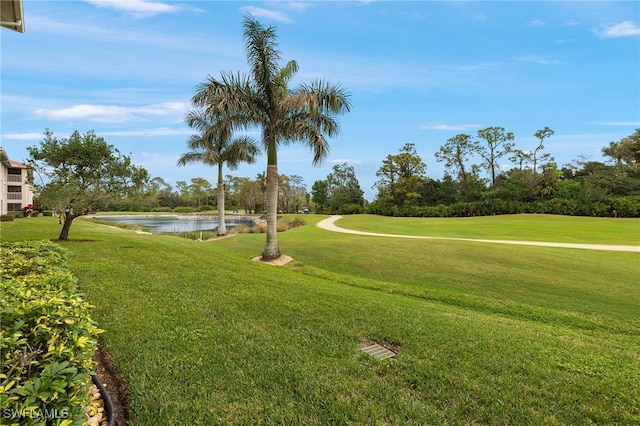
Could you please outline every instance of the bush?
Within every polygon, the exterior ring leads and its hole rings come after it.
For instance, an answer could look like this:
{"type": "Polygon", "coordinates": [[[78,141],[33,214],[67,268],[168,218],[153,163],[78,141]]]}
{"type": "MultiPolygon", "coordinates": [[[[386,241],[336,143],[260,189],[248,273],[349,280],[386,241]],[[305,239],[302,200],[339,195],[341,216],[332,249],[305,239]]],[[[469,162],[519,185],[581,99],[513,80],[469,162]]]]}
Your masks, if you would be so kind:
{"type": "Polygon", "coordinates": [[[617,217],[640,217],[640,196],[628,196],[626,197],[621,197],[613,199],[611,203],[612,211],[612,215],[614,209],[617,213],[617,217]]]}
{"type": "Polygon", "coordinates": [[[237,234],[241,234],[248,233],[250,232],[252,228],[245,224],[237,224],[239,225],[235,225],[231,230],[230,233],[237,234]]]}
{"type": "Polygon", "coordinates": [[[191,213],[195,212],[195,208],[194,207],[182,206],[178,206],[173,209],[173,211],[176,213],[191,213]]]}
{"type": "Polygon", "coordinates": [[[2,244],[0,258],[0,292],[2,296],[0,343],[1,362],[0,379],[0,405],[5,413],[12,413],[13,417],[21,416],[28,417],[27,421],[19,424],[51,424],[80,425],[85,422],[84,407],[88,405],[90,396],[87,392],[91,379],[89,375],[93,367],[92,356],[97,347],[96,335],[100,332],[88,314],[90,305],[83,300],[76,289],[76,283],[66,266],[66,251],[51,242],[23,242],[12,244],[2,244]],[[53,414],[65,420],[43,422],[43,418],[35,419],[41,413],[53,414]]]}
{"type": "Polygon", "coordinates": [[[293,228],[305,225],[305,219],[299,216],[296,216],[291,219],[288,220],[291,229],[292,228],[293,228]]]}
{"type": "Polygon", "coordinates": [[[169,207],[155,207],[150,210],[153,212],[162,212],[171,213],[173,210],[169,207]]]}
{"type": "Polygon", "coordinates": [[[53,212],[49,210],[47,210],[42,212],[42,215],[46,217],[51,217],[53,216],[53,212]]]}
{"type": "Polygon", "coordinates": [[[13,214],[4,214],[0,216],[0,222],[7,222],[14,221],[15,217],[13,214]]]}

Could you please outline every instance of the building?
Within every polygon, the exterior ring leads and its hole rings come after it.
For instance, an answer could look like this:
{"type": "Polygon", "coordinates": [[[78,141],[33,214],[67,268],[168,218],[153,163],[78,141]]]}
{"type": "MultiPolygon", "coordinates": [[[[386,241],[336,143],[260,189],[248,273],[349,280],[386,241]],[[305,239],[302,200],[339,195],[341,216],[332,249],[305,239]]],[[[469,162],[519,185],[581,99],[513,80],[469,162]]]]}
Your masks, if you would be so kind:
{"type": "Polygon", "coordinates": [[[33,188],[30,184],[32,172],[25,164],[15,161],[10,160],[5,150],[0,146],[1,173],[0,174],[1,195],[0,202],[0,214],[13,213],[18,212],[24,207],[33,203],[33,188]]]}
{"type": "Polygon", "coordinates": [[[25,31],[23,7],[22,0],[0,0],[0,26],[4,27],[8,29],[22,33],[25,31]]]}

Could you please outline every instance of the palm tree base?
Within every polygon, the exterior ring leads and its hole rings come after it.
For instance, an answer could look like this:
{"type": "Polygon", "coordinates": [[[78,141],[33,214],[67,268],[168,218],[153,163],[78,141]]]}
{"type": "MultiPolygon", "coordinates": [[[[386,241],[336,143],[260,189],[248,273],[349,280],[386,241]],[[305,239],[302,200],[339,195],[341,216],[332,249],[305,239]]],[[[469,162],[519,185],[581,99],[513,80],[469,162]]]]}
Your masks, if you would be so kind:
{"type": "Polygon", "coordinates": [[[257,256],[252,259],[253,261],[272,265],[281,266],[286,264],[293,260],[290,256],[286,255],[280,255],[280,256],[274,259],[269,260],[265,260],[262,256],[257,256]]]}

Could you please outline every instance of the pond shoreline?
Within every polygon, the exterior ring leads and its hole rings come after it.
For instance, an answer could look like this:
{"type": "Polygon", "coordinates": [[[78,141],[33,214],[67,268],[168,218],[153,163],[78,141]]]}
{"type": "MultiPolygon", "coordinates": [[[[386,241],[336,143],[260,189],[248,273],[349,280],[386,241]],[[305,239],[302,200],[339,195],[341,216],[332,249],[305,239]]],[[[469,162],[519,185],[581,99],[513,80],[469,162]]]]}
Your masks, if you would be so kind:
{"type": "MultiPolygon", "coordinates": [[[[217,213],[160,213],[156,214],[144,213],[118,214],[105,214],[95,213],[84,217],[97,220],[111,218],[127,218],[142,219],[165,218],[173,218],[183,220],[217,220],[217,213]]],[[[257,223],[264,220],[264,215],[255,214],[225,213],[225,220],[252,220],[257,223]]]]}
{"type": "MultiPolygon", "coordinates": [[[[84,216],[87,220],[105,223],[117,223],[129,226],[136,226],[145,231],[167,234],[197,231],[197,232],[217,230],[219,226],[217,214],[190,213],[180,214],[165,213],[157,214],[137,213],[135,214],[108,214],[104,215],[96,214],[84,216]]],[[[264,217],[259,215],[235,214],[225,214],[225,222],[228,229],[232,228],[236,226],[241,225],[252,227],[264,222],[264,217]]]]}

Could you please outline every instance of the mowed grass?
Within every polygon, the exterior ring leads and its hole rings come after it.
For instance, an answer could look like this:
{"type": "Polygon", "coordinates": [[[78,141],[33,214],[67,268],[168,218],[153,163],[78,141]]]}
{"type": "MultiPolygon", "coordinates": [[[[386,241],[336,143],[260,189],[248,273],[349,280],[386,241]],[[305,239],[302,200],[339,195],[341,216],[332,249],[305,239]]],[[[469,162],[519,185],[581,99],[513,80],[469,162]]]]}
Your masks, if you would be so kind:
{"type": "Polygon", "coordinates": [[[476,239],[513,240],[620,245],[640,245],[640,218],[598,218],[570,216],[530,214],[507,215],[461,218],[402,218],[371,215],[356,215],[346,216],[336,222],[336,225],[349,229],[378,233],[476,239]]]}
{"type": "MultiPolygon", "coordinates": [[[[640,264],[639,254],[425,240],[399,240],[329,233],[313,226],[321,217],[310,215],[305,226],[279,235],[282,251],[295,259],[284,268],[250,262],[261,251],[265,235],[247,234],[205,243],[109,228],[80,220],[71,228],[72,241],[64,244],[71,252],[71,266],[89,300],[96,305],[94,317],[107,332],[102,337],[132,389],[134,424],[541,424],[640,423],[640,291],[637,280],[640,264]],[[398,349],[398,359],[380,362],[358,351],[362,340],[380,341],[398,349]]],[[[2,224],[2,239],[55,239],[59,224],[50,218],[31,218],[2,224]]]]}

